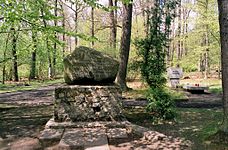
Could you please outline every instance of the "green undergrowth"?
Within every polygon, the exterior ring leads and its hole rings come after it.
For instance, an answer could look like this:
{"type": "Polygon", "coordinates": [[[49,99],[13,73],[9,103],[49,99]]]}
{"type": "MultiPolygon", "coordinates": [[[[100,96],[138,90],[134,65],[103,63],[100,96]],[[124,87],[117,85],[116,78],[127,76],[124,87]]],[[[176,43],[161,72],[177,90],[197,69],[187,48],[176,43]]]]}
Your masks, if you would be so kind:
{"type": "Polygon", "coordinates": [[[193,148],[191,149],[202,149],[200,150],[208,149],[208,147],[212,148],[217,147],[221,148],[220,145],[212,145],[209,141],[209,145],[207,139],[207,138],[212,135],[216,133],[221,123],[222,119],[222,109],[209,109],[199,108],[201,109],[195,108],[178,108],[176,109],[177,115],[175,119],[173,120],[160,121],[156,120],[156,122],[153,118],[153,114],[152,113],[148,113],[145,109],[141,108],[142,109],[125,109],[125,114],[128,120],[139,125],[150,128],[151,129],[160,132],[169,136],[180,137],[184,138],[191,141],[193,144],[193,148]]]}
{"type": "Polygon", "coordinates": [[[174,89],[176,90],[168,88],[167,89],[168,93],[169,93],[173,100],[178,101],[180,101],[186,99],[187,97],[183,90],[181,89],[174,89]]]}
{"type": "Polygon", "coordinates": [[[148,89],[147,88],[143,88],[141,89],[135,89],[127,91],[126,91],[122,93],[124,98],[133,99],[145,99],[147,94],[148,89]]]}
{"type": "Polygon", "coordinates": [[[211,93],[220,94],[222,93],[222,86],[220,85],[213,85],[215,86],[211,86],[209,89],[210,94],[211,93]]]}
{"type": "Polygon", "coordinates": [[[63,79],[58,79],[54,80],[37,80],[31,81],[15,82],[8,82],[5,84],[0,84],[0,93],[13,92],[25,90],[31,90],[36,89],[43,86],[46,86],[54,84],[62,83],[64,82],[63,79]]]}
{"type": "MultiPolygon", "coordinates": [[[[136,89],[128,91],[123,92],[123,96],[124,98],[133,99],[146,99],[146,98],[148,94],[148,88],[145,87],[141,89],[136,89]]],[[[182,91],[184,90],[178,89],[177,90],[171,89],[167,87],[165,90],[170,94],[171,98],[175,100],[176,101],[180,101],[187,98],[184,92],[182,91]]]]}
{"type": "Polygon", "coordinates": [[[200,84],[205,85],[209,87],[209,92],[212,93],[218,94],[222,93],[222,86],[221,79],[216,79],[210,78],[212,79],[208,78],[210,79],[189,79],[181,80],[180,82],[182,86],[188,83],[191,84],[200,84]]]}

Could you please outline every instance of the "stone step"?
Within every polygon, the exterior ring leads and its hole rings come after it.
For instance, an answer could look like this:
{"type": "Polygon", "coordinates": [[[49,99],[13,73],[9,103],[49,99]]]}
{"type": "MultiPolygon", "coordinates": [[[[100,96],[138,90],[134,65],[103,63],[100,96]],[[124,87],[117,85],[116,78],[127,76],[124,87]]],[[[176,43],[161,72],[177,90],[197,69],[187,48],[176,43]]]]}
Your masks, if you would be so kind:
{"type": "Polygon", "coordinates": [[[109,145],[108,144],[97,146],[85,148],[85,150],[110,150],[109,145]]]}
{"type": "Polygon", "coordinates": [[[108,137],[109,144],[114,144],[121,143],[125,141],[128,141],[129,139],[128,134],[126,129],[122,128],[110,128],[112,129],[107,129],[107,133],[106,133],[108,137]]]}
{"type": "Polygon", "coordinates": [[[84,134],[82,130],[78,129],[70,129],[65,131],[61,140],[59,144],[59,149],[68,150],[75,149],[80,150],[84,150],[84,138],[83,134],[84,134]]]}
{"type": "Polygon", "coordinates": [[[78,150],[109,150],[108,141],[107,137],[105,133],[105,130],[100,128],[88,129],[79,128],[81,129],[76,128],[78,129],[67,129],[63,135],[63,136],[59,144],[59,148],[65,150],[77,149],[78,150]]]}
{"type": "Polygon", "coordinates": [[[39,137],[39,141],[40,141],[43,147],[46,147],[59,143],[60,139],[61,140],[64,130],[65,129],[52,129],[46,128],[48,129],[43,130],[40,135],[39,137]]]}

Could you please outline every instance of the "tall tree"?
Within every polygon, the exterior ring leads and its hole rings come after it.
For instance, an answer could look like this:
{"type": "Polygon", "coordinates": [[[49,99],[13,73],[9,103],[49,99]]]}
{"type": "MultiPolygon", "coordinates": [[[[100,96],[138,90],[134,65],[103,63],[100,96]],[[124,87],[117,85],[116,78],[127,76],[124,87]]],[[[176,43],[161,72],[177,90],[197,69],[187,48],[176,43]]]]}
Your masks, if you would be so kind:
{"type": "Polygon", "coordinates": [[[224,113],[223,117],[223,121],[221,129],[221,131],[227,134],[228,134],[228,60],[228,40],[227,42],[228,36],[227,32],[228,30],[228,5],[227,0],[218,0],[219,16],[220,31],[221,49],[222,75],[222,79],[223,97],[223,113],[224,113]]]}
{"type": "MultiPolygon", "coordinates": [[[[66,25],[65,23],[66,21],[65,14],[63,4],[63,2],[61,2],[60,5],[61,9],[62,21],[62,26],[63,30],[66,30],[66,27],[65,29],[66,25]]],[[[65,55],[65,50],[66,52],[65,48],[66,49],[65,43],[62,48],[62,56],[64,59],[65,55]]],[[[65,42],[66,42],[66,35],[64,32],[62,35],[62,41],[65,42]]]]}
{"type": "MultiPolygon", "coordinates": [[[[55,77],[56,75],[56,61],[57,53],[56,55],[57,51],[57,43],[58,42],[54,41],[53,48],[53,65],[52,70],[53,68],[52,73],[52,77],[55,77]]],[[[58,24],[57,20],[58,14],[58,1],[56,0],[54,2],[54,14],[56,18],[54,20],[54,26],[57,27],[57,22],[58,24]]],[[[54,35],[55,39],[58,39],[57,33],[58,32],[54,31],[54,35]]]]}
{"type": "MultiPolygon", "coordinates": [[[[52,78],[53,73],[51,72],[53,71],[52,66],[51,51],[49,40],[48,33],[46,33],[46,40],[45,38],[46,42],[47,53],[48,57],[47,55],[48,59],[48,78],[52,78]]],[[[43,8],[41,8],[40,12],[41,10],[41,16],[43,20],[43,24],[46,29],[48,25],[46,20],[45,19],[45,14],[44,12],[45,4],[43,4],[43,8]]]]}
{"type": "Polygon", "coordinates": [[[182,20],[182,16],[181,18],[182,14],[182,9],[181,5],[182,7],[181,2],[182,0],[179,1],[178,10],[178,29],[177,34],[178,38],[177,47],[177,56],[178,62],[181,58],[182,54],[182,48],[181,39],[181,35],[182,31],[181,33],[182,29],[181,31],[182,20]]]}
{"type": "Polygon", "coordinates": [[[3,62],[4,60],[3,64],[2,77],[2,84],[5,84],[6,70],[6,52],[8,48],[9,36],[10,35],[8,32],[6,40],[5,47],[3,54],[3,62]]]}
{"type": "MultiPolygon", "coordinates": [[[[91,37],[94,38],[95,36],[95,26],[94,13],[94,7],[91,7],[91,37]]],[[[94,46],[94,41],[92,38],[91,45],[93,48],[94,46]]]]}
{"type": "Polygon", "coordinates": [[[109,0],[109,6],[111,9],[110,14],[109,12],[111,29],[110,36],[110,46],[115,49],[116,49],[116,39],[117,33],[116,22],[115,18],[116,19],[114,10],[113,9],[114,4],[113,6],[113,0],[109,0]]]}
{"type": "Polygon", "coordinates": [[[29,79],[35,79],[36,75],[36,62],[37,48],[37,31],[32,31],[32,35],[33,47],[31,59],[31,61],[30,74],[29,79]]]}
{"type": "Polygon", "coordinates": [[[120,60],[119,71],[117,77],[117,82],[123,90],[127,90],[128,88],[126,84],[127,68],[128,61],[129,57],[130,46],[131,36],[132,16],[132,3],[133,1],[128,2],[130,3],[124,3],[123,5],[124,17],[123,15],[122,30],[121,42],[120,49],[120,60]]]}
{"type": "MultiPolygon", "coordinates": [[[[78,31],[78,13],[79,7],[77,2],[75,2],[75,13],[74,11],[75,15],[75,19],[74,17],[75,25],[75,33],[79,32],[78,31]]],[[[75,40],[75,46],[78,46],[78,38],[76,35],[75,40]]]]}
{"type": "Polygon", "coordinates": [[[13,64],[13,75],[14,81],[19,81],[18,70],[18,63],[17,48],[16,50],[18,37],[19,32],[18,34],[15,30],[15,28],[11,28],[12,32],[12,50],[13,64]]]}
{"type": "MultiPolygon", "coordinates": [[[[210,24],[206,23],[205,28],[206,32],[205,30],[205,48],[206,46],[205,51],[205,71],[204,78],[206,79],[208,78],[209,70],[209,25],[210,24]]],[[[208,12],[208,7],[209,3],[208,5],[208,0],[206,0],[205,3],[205,11],[206,17],[205,15],[205,20],[207,20],[208,12]]]]}

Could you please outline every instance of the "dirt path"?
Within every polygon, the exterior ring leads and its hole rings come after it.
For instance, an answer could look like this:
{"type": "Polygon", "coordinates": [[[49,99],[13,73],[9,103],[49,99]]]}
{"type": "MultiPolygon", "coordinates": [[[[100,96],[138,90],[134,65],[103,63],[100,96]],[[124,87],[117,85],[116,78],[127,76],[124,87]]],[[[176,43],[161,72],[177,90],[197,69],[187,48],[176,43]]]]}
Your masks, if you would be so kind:
{"type": "Polygon", "coordinates": [[[51,105],[53,102],[53,93],[56,86],[57,88],[57,85],[50,85],[52,86],[47,86],[39,88],[40,89],[22,91],[6,93],[0,93],[0,104],[9,104],[19,106],[34,106],[47,105],[51,105]]]}
{"type": "Polygon", "coordinates": [[[56,85],[42,87],[36,90],[20,91],[16,92],[4,93],[0,93],[0,149],[8,149],[13,142],[19,139],[28,137],[36,139],[46,123],[53,115],[53,92],[56,86],[56,85]]]}

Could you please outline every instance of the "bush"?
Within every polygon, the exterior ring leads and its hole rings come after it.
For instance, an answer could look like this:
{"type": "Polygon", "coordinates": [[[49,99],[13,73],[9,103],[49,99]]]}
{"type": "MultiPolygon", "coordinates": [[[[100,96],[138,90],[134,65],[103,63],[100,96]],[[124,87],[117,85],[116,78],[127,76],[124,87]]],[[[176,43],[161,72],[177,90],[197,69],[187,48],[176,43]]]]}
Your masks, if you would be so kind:
{"type": "Polygon", "coordinates": [[[150,88],[148,92],[147,101],[148,99],[149,103],[147,106],[147,111],[153,112],[154,113],[154,117],[158,119],[165,119],[165,120],[169,119],[173,119],[175,117],[174,102],[168,92],[163,89],[165,88],[153,88],[155,89],[150,88]]]}
{"type": "Polygon", "coordinates": [[[161,4],[160,1],[155,1],[154,6],[149,13],[149,28],[148,35],[144,38],[136,41],[136,45],[140,58],[142,58],[139,64],[141,72],[143,78],[147,83],[150,87],[149,94],[147,98],[149,102],[148,107],[147,105],[147,110],[155,114],[154,117],[164,119],[172,119],[175,115],[173,107],[173,103],[171,98],[169,94],[165,91],[165,87],[166,79],[164,75],[166,68],[165,60],[167,53],[166,49],[169,43],[169,39],[170,27],[171,23],[175,16],[175,8],[177,4],[178,0],[168,0],[161,4]],[[165,25],[165,29],[161,28],[165,25]]]}

